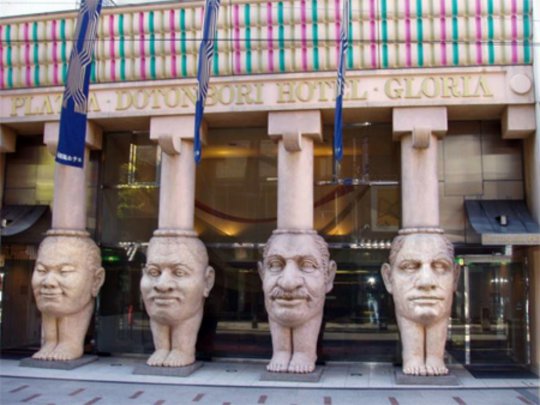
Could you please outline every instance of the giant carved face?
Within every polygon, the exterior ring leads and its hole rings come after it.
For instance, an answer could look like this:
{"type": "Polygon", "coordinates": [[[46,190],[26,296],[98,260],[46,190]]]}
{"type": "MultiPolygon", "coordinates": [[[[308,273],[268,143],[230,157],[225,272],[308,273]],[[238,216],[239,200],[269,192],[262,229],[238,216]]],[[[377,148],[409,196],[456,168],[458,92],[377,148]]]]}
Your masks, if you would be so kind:
{"type": "Polygon", "coordinates": [[[175,324],[202,312],[205,300],[214,284],[214,270],[207,266],[208,258],[204,245],[198,239],[189,237],[155,237],[151,239],[148,249],[146,266],[143,270],[140,286],[145,307],[150,317],[158,322],[166,324],[175,324]]]}
{"type": "Polygon", "coordinates": [[[32,278],[32,286],[38,308],[41,312],[54,316],[64,316],[74,314],[80,311],[86,306],[92,303],[104,281],[104,270],[101,266],[101,259],[99,250],[92,240],[86,237],[72,236],[47,236],[40,245],[32,278]]]}
{"type": "Polygon", "coordinates": [[[329,260],[328,250],[324,241],[321,237],[315,234],[303,234],[286,233],[273,235],[269,240],[265,251],[263,263],[259,263],[259,270],[263,285],[266,309],[270,317],[282,324],[288,326],[295,326],[301,324],[322,312],[326,293],[331,290],[336,267],[335,262],[329,260]]]}
{"type": "Polygon", "coordinates": [[[454,264],[451,243],[443,236],[439,234],[411,234],[403,236],[398,236],[393,243],[390,264],[385,263],[382,268],[382,273],[386,288],[393,296],[396,310],[396,314],[420,323],[427,324],[439,319],[450,316],[453,293],[456,289],[459,276],[459,267],[454,264]]]}

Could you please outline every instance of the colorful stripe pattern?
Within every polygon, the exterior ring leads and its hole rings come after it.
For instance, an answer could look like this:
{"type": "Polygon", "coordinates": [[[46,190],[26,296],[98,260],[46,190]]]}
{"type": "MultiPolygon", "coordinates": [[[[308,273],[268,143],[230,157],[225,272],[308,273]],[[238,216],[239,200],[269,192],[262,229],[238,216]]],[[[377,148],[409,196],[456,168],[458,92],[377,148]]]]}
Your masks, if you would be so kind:
{"type": "MultiPolygon", "coordinates": [[[[434,0],[427,2],[420,0],[352,0],[349,26],[350,44],[347,56],[347,69],[380,69],[424,67],[532,64],[532,0],[434,0]]],[[[219,17],[212,66],[212,75],[232,75],[324,71],[337,71],[337,62],[342,0],[254,0],[248,1],[233,0],[223,4],[219,17]]],[[[106,9],[99,26],[92,81],[96,83],[195,77],[203,11],[201,3],[180,3],[148,10],[134,8],[124,12],[106,9]]],[[[51,15],[33,22],[16,19],[3,19],[0,25],[0,89],[64,85],[67,69],[67,57],[70,53],[75,17],[59,19],[51,15]]]]}

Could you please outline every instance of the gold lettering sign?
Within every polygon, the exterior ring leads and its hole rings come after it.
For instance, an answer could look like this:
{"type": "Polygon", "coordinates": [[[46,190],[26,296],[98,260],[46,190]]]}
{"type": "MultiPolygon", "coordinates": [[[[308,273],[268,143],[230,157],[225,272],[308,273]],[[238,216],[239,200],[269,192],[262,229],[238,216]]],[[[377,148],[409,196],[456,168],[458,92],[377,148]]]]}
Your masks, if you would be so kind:
{"type": "MultiPolygon", "coordinates": [[[[443,75],[388,77],[371,77],[367,78],[353,77],[347,79],[344,96],[345,104],[373,101],[373,105],[380,103],[397,102],[401,100],[414,102],[431,101],[440,103],[452,99],[486,99],[494,97],[487,75],[443,75]]],[[[249,82],[215,83],[210,86],[206,103],[207,108],[232,108],[238,106],[262,110],[264,106],[287,105],[308,106],[312,104],[326,103],[330,108],[336,97],[336,81],[332,79],[313,79],[307,78],[296,80],[249,82]]],[[[188,113],[193,113],[196,100],[196,86],[191,84],[156,87],[150,87],[130,89],[122,88],[110,91],[106,89],[91,91],[89,101],[89,113],[112,112],[131,114],[145,113],[150,114],[168,109],[188,113]]],[[[61,108],[62,94],[12,96],[8,110],[11,117],[26,117],[59,115],[61,108]]]]}
{"type": "Polygon", "coordinates": [[[429,76],[425,77],[391,78],[385,82],[384,91],[387,97],[392,100],[403,99],[421,99],[448,98],[490,98],[494,96],[485,78],[481,76],[452,76],[448,77],[442,76],[429,76]]]}

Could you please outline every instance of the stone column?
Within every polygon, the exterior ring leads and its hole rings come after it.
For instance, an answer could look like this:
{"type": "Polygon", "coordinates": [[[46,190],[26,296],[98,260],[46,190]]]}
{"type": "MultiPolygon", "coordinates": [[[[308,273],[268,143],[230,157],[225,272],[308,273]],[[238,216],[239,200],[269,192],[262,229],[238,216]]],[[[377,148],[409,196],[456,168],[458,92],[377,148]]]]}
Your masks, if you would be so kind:
{"type": "Polygon", "coordinates": [[[416,227],[427,228],[439,226],[439,202],[437,168],[437,144],[440,137],[444,136],[447,131],[447,112],[445,107],[429,107],[425,108],[393,108],[393,132],[395,140],[401,140],[401,162],[402,182],[401,186],[402,198],[402,228],[412,228],[416,227]]]}
{"type": "Polygon", "coordinates": [[[309,230],[313,229],[313,194],[314,190],[313,169],[313,146],[314,140],[322,141],[322,126],[321,115],[319,111],[270,112],[268,120],[269,136],[278,143],[278,204],[277,225],[278,229],[292,229],[309,230]]]}
{"type": "Polygon", "coordinates": [[[4,125],[0,125],[0,209],[3,205],[3,195],[5,179],[5,153],[11,153],[15,151],[16,143],[16,135],[14,131],[4,125]]]}
{"type": "MultiPolygon", "coordinates": [[[[155,367],[184,367],[181,375],[187,376],[198,367],[195,363],[195,349],[198,333],[203,317],[204,302],[213,287],[215,277],[213,268],[207,265],[209,261],[205,245],[198,239],[194,229],[195,187],[194,136],[194,116],[152,117],[150,123],[150,138],[158,142],[162,150],[160,195],[158,227],[150,241],[147,252],[147,262],[142,274],[140,286],[145,308],[149,316],[155,350],[140,372],[144,374],[147,366],[155,367]]],[[[206,132],[206,126],[202,126],[201,135],[203,142],[206,132]]]]}
{"type": "MultiPolygon", "coordinates": [[[[162,150],[161,171],[160,201],[158,229],[171,229],[194,230],[195,180],[194,143],[194,116],[175,116],[173,117],[152,117],[150,124],[150,138],[158,142],[162,150]]],[[[202,133],[203,141],[206,134],[206,126],[203,124],[202,133]]]]}
{"type": "Polygon", "coordinates": [[[332,261],[325,241],[313,228],[314,177],[313,170],[313,140],[322,140],[322,123],[320,111],[269,112],[269,136],[278,142],[278,213],[277,228],[268,241],[263,254],[263,261],[259,263],[259,273],[262,281],[272,340],[273,352],[272,358],[267,366],[268,372],[309,373],[315,370],[317,340],[321,325],[326,293],[331,291],[336,270],[336,264],[332,261]]]}
{"type": "MultiPolygon", "coordinates": [[[[32,278],[32,286],[37,306],[42,315],[42,347],[32,357],[37,361],[68,361],[80,358],[84,352],[84,339],[93,314],[94,300],[105,280],[105,272],[101,265],[101,256],[99,248],[86,231],[86,175],[90,148],[101,149],[102,133],[100,127],[87,120],[85,157],[83,169],[55,163],[55,176],[52,226],[39,248],[35,267],[32,278]],[[63,273],[59,270],[69,266],[70,270],[69,282],[65,282],[63,273]],[[57,295],[59,287],[63,294],[57,295]]],[[[47,122],[44,128],[44,141],[51,153],[55,156],[58,143],[59,131],[59,122],[47,122]]]]}
{"type": "Polygon", "coordinates": [[[453,294],[459,279],[459,266],[454,264],[453,246],[439,227],[439,200],[437,170],[437,140],[447,132],[447,112],[445,107],[429,107],[425,108],[394,108],[393,113],[393,125],[394,139],[401,140],[402,202],[402,229],[392,243],[389,262],[383,264],[381,271],[386,289],[393,295],[396,319],[400,332],[402,347],[402,373],[412,375],[444,375],[449,372],[444,363],[444,356],[448,325],[451,312],[453,294]]]}
{"type": "MultiPolygon", "coordinates": [[[[87,171],[89,156],[89,151],[93,149],[97,150],[101,149],[102,143],[102,129],[91,121],[87,121],[86,148],[85,146],[84,167],[82,168],[74,167],[55,163],[54,190],[54,195],[52,215],[52,229],[76,230],[80,231],[86,229],[87,187],[87,171]]],[[[46,122],[44,129],[44,141],[51,154],[55,155],[58,144],[59,130],[59,122],[46,122]]]]}

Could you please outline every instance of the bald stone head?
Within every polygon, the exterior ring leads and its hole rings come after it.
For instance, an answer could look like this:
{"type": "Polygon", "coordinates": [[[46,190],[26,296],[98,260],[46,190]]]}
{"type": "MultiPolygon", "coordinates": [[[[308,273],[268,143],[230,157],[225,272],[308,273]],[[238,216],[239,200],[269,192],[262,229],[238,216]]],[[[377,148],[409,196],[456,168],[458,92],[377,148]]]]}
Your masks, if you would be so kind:
{"type": "Polygon", "coordinates": [[[459,266],[454,264],[453,249],[452,243],[442,234],[432,233],[413,233],[398,236],[393,240],[389,259],[389,263],[384,263],[381,270],[385,286],[389,293],[393,295],[397,315],[422,324],[428,324],[436,320],[450,316],[453,292],[456,290],[459,279],[459,266]]]}
{"type": "Polygon", "coordinates": [[[336,263],[330,260],[327,245],[323,238],[315,233],[285,233],[273,233],[265,248],[263,262],[259,263],[259,273],[262,280],[265,299],[265,305],[269,316],[281,324],[289,326],[296,326],[305,322],[322,312],[326,294],[332,290],[336,269],[336,263]]]}
{"type": "Polygon", "coordinates": [[[38,308],[42,313],[58,316],[74,315],[93,302],[104,282],[105,272],[101,265],[101,256],[99,248],[88,236],[56,235],[50,235],[45,238],[40,245],[35,267],[32,278],[32,286],[38,308]]]}
{"type": "Polygon", "coordinates": [[[143,270],[140,286],[145,307],[150,317],[161,323],[172,325],[192,317],[197,314],[202,313],[205,299],[209,294],[214,284],[215,278],[215,273],[212,267],[208,266],[208,257],[205,246],[198,238],[189,236],[154,236],[149,243],[147,254],[147,262],[143,270]]]}

